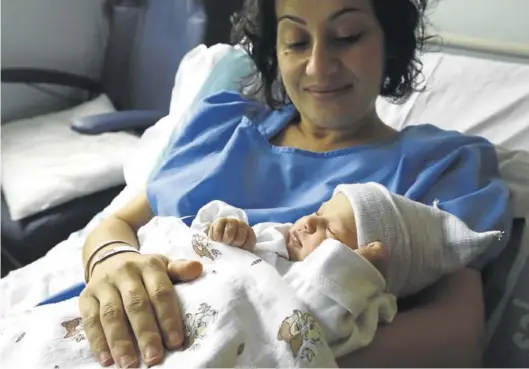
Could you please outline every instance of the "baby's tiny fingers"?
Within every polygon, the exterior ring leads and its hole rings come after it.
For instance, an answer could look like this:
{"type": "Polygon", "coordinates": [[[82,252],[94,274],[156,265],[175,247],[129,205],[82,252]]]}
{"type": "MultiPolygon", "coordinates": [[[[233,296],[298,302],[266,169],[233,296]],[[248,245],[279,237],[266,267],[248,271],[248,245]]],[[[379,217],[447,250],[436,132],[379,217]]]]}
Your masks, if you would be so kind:
{"type": "Polygon", "coordinates": [[[230,245],[237,247],[242,247],[245,243],[247,238],[248,232],[248,227],[245,223],[239,222],[238,223],[236,231],[236,234],[233,241],[230,245]]]}
{"type": "Polygon", "coordinates": [[[246,226],[246,237],[245,241],[242,246],[243,249],[250,251],[255,247],[256,243],[256,236],[254,230],[250,226],[246,226]]]}
{"type": "Polygon", "coordinates": [[[224,229],[224,233],[223,235],[222,242],[229,245],[232,245],[235,239],[238,229],[238,221],[235,219],[227,219],[226,225],[224,229]]]}
{"type": "Polygon", "coordinates": [[[226,218],[222,218],[218,220],[210,227],[209,237],[214,241],[218,242],[222,242],[225,229],[227,223],[227,219],[226,218]]]}

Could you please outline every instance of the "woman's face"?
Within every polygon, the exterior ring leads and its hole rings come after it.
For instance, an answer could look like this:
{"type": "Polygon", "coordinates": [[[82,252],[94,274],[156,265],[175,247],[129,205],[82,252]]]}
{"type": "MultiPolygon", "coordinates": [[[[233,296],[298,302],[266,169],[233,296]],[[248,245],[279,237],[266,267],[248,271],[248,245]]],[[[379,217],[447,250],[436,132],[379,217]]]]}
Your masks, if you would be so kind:
{"type": "Polygon", "coordinates": [[[384,40],[383,31],[376,17],[371,0],[276,0],[277,32],[277,56],[282,79],[288,95],[300,113],[303,120],[307,120],[314,125],[321,128],[342,129],[354,125],[367,115],[375,112],[375,104],[382,83],[384,64],[384,40]]]}

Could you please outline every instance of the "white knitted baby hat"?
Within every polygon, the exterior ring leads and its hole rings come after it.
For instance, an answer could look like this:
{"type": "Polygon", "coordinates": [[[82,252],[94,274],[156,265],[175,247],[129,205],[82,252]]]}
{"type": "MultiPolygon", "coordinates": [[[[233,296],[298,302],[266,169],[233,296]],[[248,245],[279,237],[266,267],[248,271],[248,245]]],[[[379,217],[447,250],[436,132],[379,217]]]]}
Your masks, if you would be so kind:
{"type": "Polygon", "coordinates": [[[497,242],[503,232],[495,231],[478,233],[469,229],[466,224],[455,216],[434,206],[428,206],[392,193],[383,186],[375,183],[338,185],[333,194],[341,192],[348,198],[355,214],[357,228],[358,246],[362,248],[375,241],[381,242],[388,251],[389,258],[387,276],[387,290],[399,297],[411,295],[428,286],[443,275],[466,265],[487,249],[492,242],[497,242]]]}

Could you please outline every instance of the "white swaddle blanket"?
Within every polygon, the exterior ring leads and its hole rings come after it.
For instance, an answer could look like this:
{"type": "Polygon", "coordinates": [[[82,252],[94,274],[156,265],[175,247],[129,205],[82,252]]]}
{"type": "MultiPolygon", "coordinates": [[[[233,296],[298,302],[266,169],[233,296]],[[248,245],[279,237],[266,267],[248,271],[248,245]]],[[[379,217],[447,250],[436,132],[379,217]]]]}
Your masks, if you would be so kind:
{"type": "MultiPolygon", "coordinates": [[[[255,227],[258,243],[254,253],[210,241],[201,230],[219,216],[245,217],[237,209],[215,201],[203,208],[190,228],[177,218],[156,217],[139,231],[139,237],[142,253],[162,253],[171,258],[199,259],[204,265],[204,274],[196,281],[175,286],[181,304],[186,336],[184,350],[167,353],[163,367],[336,367],[335,358],[370,343],[380,322],[391,322],[396,312],[396,302],[394,296],[384,293],[385,282],[376,269],[358,254],[336,241],[327,240],[302,262],[292,263],[286,260],[283,233],[288,226],[269,223],[255,227]]],[[[78,298],[56,304],[35,308],[25,313],[9,317],[3,321],[0,336],[0,360],[3,368],[33,367],[68,368],[101,368],[92,355],[79,318],[78,298]]]]}

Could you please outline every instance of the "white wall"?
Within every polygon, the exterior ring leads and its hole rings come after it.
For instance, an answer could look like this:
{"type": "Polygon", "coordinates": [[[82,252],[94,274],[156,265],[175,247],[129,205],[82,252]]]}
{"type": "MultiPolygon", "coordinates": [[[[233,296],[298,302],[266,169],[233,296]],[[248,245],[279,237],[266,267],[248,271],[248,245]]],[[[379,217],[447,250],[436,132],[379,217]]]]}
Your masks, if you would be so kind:
{"type": "MultiPolygon", "coordinates": [[[[1,18],[2,36],[1,59],[2,67],[31,67],[50,68],[95,77],[99,76],[107,35],[106,22],[102,13],[103,0],[2,0],[1,18]]],[[[33,114],[72,103],[44,94],[28,87],[2,84],[2,121],[33,114]]],[[[69,91],[62,91],[59,93],[69,93],[69,91]]]]}
{"type": "Polygon", "coordinates": [[[436,29],[442,31],[463,36],[481,38],[498,41],[529,44],[529,0],[439,0],[430,17],[436,29]]]}

